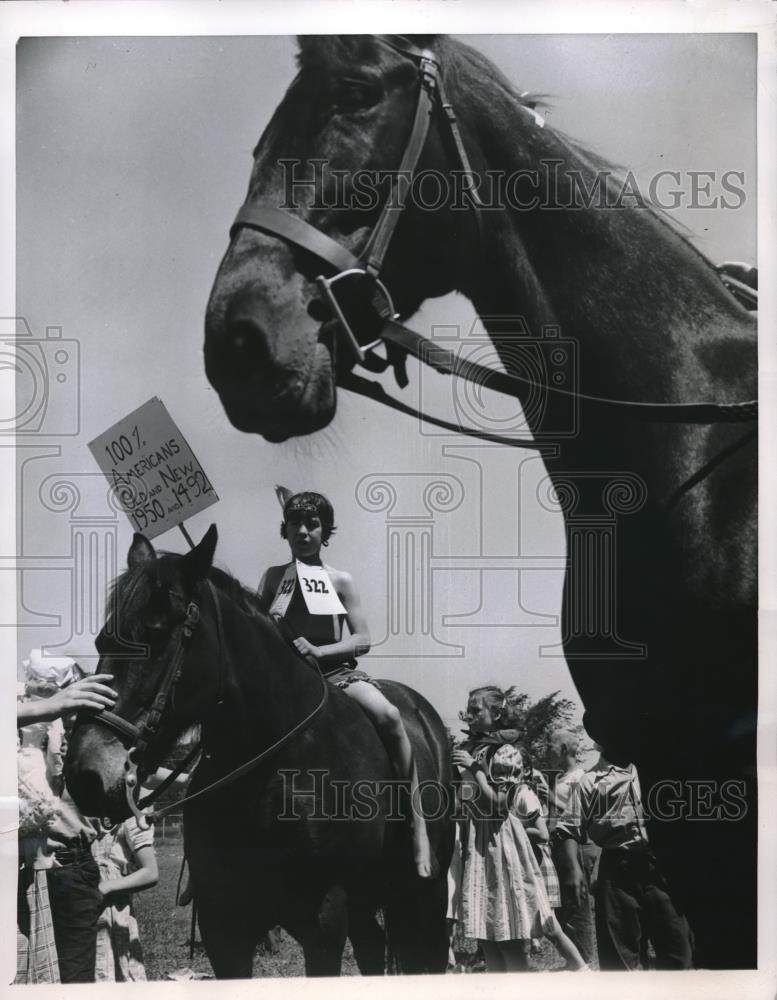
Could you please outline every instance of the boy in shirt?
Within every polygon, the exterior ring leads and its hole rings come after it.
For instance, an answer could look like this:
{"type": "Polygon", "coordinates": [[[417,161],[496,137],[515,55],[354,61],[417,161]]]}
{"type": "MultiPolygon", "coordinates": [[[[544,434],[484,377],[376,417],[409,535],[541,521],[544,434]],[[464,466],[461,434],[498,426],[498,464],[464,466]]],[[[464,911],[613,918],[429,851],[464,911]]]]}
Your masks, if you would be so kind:
{"type": "MultiPolygon", "coordinates": [[[[582,897],[562,884],[561,889],[562,907],[556,912],[563,930],[573,940],[585,961],[590,965],[594,952],[594,922],[590,896],[594,878],[594,870],[601,851],[593,842],[577,844],[577,859],[584,878],[582,897]]],[[[564,730],[555,733],[553,747],[557,755],[556,764],[559,769],[550,796],[551,813],[549,827],[551,833],[552,860],[558,872],[564,871],[563,841],[553,835],[558,819],[566,813],[574,786],[579,782],[585,772],[581,764],[580,738],[573,732],[564,730]]]]}
{"type": "Polygon", "coordinates": [[[639,970],[645,939],[649,938],[655,951],[657,969],[688,969],[692,967],[691,934],[685,917],[677,910],[648,840],[637,772],[630,760],[608,737],[601,721],[587,712],[584,718],[584,726],[601,755],[596,765],[582,774],[572,789],[566,811],[556,824],[555,835],[559,843],[559,859],[565,874],[563,881],[580,904],[585,896],[585,877],[578,858],[578,846],[591,840],[602,849],[598,876],[594,892],[597,947],[600,970],[639,970]]]}

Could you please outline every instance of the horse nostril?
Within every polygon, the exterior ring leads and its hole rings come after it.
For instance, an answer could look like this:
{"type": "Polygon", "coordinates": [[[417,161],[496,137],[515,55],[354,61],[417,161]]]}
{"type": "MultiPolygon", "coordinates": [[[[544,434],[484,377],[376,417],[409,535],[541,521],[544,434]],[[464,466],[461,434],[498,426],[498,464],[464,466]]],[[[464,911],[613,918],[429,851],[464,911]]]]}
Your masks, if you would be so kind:
{"type": "Polygon", "coordinates": [[[307,311],[310,317],[316,321],[322,323],[331,318],[331,313],[324,303],[318,299],[312,299],[308,305],[307,311]]]}
{"type": "Polygon", "coordinates": [[[251,319],[236,319],[230,323],[227,333],[227,343],[229,359],[233,365],[239,368],[249,366],[253,368],[268,364],[270,360],[270,353],[265,332],[251,319]]]}

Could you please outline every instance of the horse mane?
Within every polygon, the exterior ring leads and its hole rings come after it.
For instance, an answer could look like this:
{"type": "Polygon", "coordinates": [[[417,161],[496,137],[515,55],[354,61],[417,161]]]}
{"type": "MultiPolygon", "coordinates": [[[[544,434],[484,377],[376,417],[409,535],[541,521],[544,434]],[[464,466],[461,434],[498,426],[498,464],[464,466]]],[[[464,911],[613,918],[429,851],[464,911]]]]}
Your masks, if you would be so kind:
{"type": "MultiPolygon", "coordinates": [[[[121,623],[122,633],[129,638],[135,638],[139,613],[154,603],[155,599],[161,603],[166,601],[168,593],[178,579],[175,568],[182,557],[179,553],[158,552],[156,560],[130,567],[114,581],[110,588],[106,604],[104,629],[107,634],[119,634],[117,627],[121,623]]],[[[252,618],[267,618],[256,594],[247,588],[235,577],[224,569],[211,567],[207,577],[214,585],[239,611],[252,618]]]]}
{"type": "MultiPolygon", "coordinates": [[[[607,184],[621,188],[630,174],[625,166],[609,160],[558,128],[546,125],[538,129],[535,110],[551,107],[548,95],[519,90],[487,56],[463,41],[444,35],[399,35],[419,48],[430,48],[439,56],[448,93],[455,96],[455,104],[462,107],[473,101],[508,120],[515,108],[522,108],[531,113],[526,119],[526,125],[560,144],[551,155],[561,152],[574,161],[573,166],[590,171],[592,175],[605,174],[607,184]]],[[[299,50],[297,60],[300,71],[346,73],[356,61],[380,61],[382,57],[391,58],[391,54],[371,35],[328,35],[324,36],[298,36],[299,50]]],[[[706,264],[711,267],[711,263],[691,241],[692,231],[640,191],[640,200],[647,212],[679,238],[706,264]]],[[[523,153],[521,129],[504,128],[504,140],[509,136],[519,157],[523,153]]]]}
{"type": "MultiPolygon", "coordinates": [[[[507,120],[516,106],[531,110],[551,107],[548,94],[535,94],[528,91],[519,92],[498,67],[485,55],[464,42],[439,36],[445,43],[439,50],[448,56],[443,62],[458,60],[455,74],[449,73],[445,80],[450,94],[459,95],[454,103],[466,106],[467,100],[473,96],[485,107],[493,110],[495,100],[501,104],[497,111],[507,120]]],[[[593,175],[601,173],[607,176],[606,185],[623,185],[632,173],[626,166],[607,159],[576,138],[555,127],[545,124],[541,127],[526,117],[526,126],[535,133],[541,133],[534,140],[540,145],[550,144],[555,140],[560,146],[541,154],[552,158],[560,153],[573,160],[570,166],[587,169],[593,175]]],[[[668,211],[654,202],[640,189],[639,197],[643,210],[683,242],[707,267],[714,269],[714,265],[692,242],[693,233],[684,223],[670,215],[668,211]]],[[[512,144],[519,157],[524,150],[521,144],[521,130],[505,127],[503,140],[512,144]]]]}
{"type": "Polygon", "coordinates": [[[249,617],[267,619],[268,617],[261,605],[257,594],[242,584],[239,580],[226,570],[212,566],[207,577],[217,588],[226,597],[242,612],[249,617]]]}

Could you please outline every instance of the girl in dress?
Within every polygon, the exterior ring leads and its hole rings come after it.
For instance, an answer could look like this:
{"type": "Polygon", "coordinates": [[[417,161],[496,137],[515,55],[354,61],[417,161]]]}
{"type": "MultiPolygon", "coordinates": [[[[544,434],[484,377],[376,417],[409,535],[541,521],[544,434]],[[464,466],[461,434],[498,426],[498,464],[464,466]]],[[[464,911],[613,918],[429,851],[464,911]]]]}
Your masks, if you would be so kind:
{"type": "MultiPolygon", "coordinates": [[[[550,905],[541,871],[523,822],[548,837],[539,801],[534,793],[526,787],[519,794],[523,765],[521,753],[513,743],[499,738],[497,728],[504,705],[504,695],[499,689],[487,688],[471,692],[467,716],[471,735],[483,734],[483,744],[471,743],[472,752],[461,748],[454,751],[454,763],[465,771],[462,796],[468,818],[462,896],[464,935],[477,939],[482,946],[488,971],[526,971],[527,951],[531,937],[548,937],[565,960],[567,969],[587,969],[586,965],[573,943],[563,932],[550,905]]],[[[502,731],[504,736],[513,735],[510,731],[502,731]]]]}
{"type": "Polygon", "coordinates": [[[142,830],[136,818],[133,817],[108,832],[93,845],[93,853],[100,869],[99,890],[105,898],[105,907],[98,919],[97,944],[96,981],[111,982],[146,981],[137,921],[133,910],[132,893],[154,886],[158,880],[158,869],[153,844],[153,826],[142,830]]]}

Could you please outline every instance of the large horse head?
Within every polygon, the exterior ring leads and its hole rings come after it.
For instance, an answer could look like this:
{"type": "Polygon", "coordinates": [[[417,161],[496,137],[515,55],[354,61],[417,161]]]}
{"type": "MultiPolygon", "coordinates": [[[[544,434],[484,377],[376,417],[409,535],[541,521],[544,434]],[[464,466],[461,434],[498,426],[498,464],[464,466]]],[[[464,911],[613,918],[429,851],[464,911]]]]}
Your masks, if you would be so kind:
{"type": "Polygon", "coordinates": [[[184,556],[166,554],[158,556],[143,535],[136,535],[128,555],[128,569],[113,585],[105,625],[96,642],[100,658],[97,672],[110,674],[118,697],[112,712],[98,715],[81,714],[70,739],[65,769],[66,786],[84,814],[110,817],[117,822],[130,814],[125,792],[125,765],[129,748],[137,743],[137,734],[148,724],[157,694],[177,653],[185,654],[185,667],[173,681],[154,732],[148,729],[139,776],[154,771],[183,730],[207,716],[207,708],[217,700],[218,672],[213,668],[220,654],[217,632],[209,615],[194,623],[191,602],[202,602],[202,585],[209,572],[218,536],[213,525],[198,546],[184,556]],[[196,627],[196,643],[190,643],[190,632],[196,627]]]}
{"type": "MultiPolygon", "coordinates": [[[[410,178],[400,172],[419,127],[413,125],[418,117],[431,119],[417,153],[412,196],[396,219],[379,273],[401,318],[414,313],[425,299],[459,289],[469,292],[475,270],[470,259],[477,251],[478,222],[466,192],[466,178],[447,183],[462,165],[462,149],[470,150],[468,166],[477,172],[482,156],[466,115],[459,120],[460,144],[458,148],[439,95],[421,107],[428,83],[424,61],[432,48],[449,103],[460,109],[465,102],[473,121],[482,120],[488,98],[482,84],[486,65],[491,78],[496,71],[477,53],[460,43],[429,37],[400,40],[396,35],[301,38],[298,74],[258,144],[247,197],[213,287],[206,318],[205,360],[207,373],[235,427],[278,441],[324,427],[335,414],[337,373],[354,365],[354,354],[333,327],[331,309],[315,279],[346,268],[350,257],[365,265],[364,252],[374,248],[375,229],[387,200],[401,198],[410,178]],[[327,250],[345,250],[343,261],[327,259],[327,250]],[[303,222],[302,238],[297,241],[293,220],[303,222]],[[310,226],[323,236],[323,250],[310,226]]],[[[338,289],[341,304],[355,316],[354,327],[370,330],[370,317],[357,281],[338,289]]]]}

